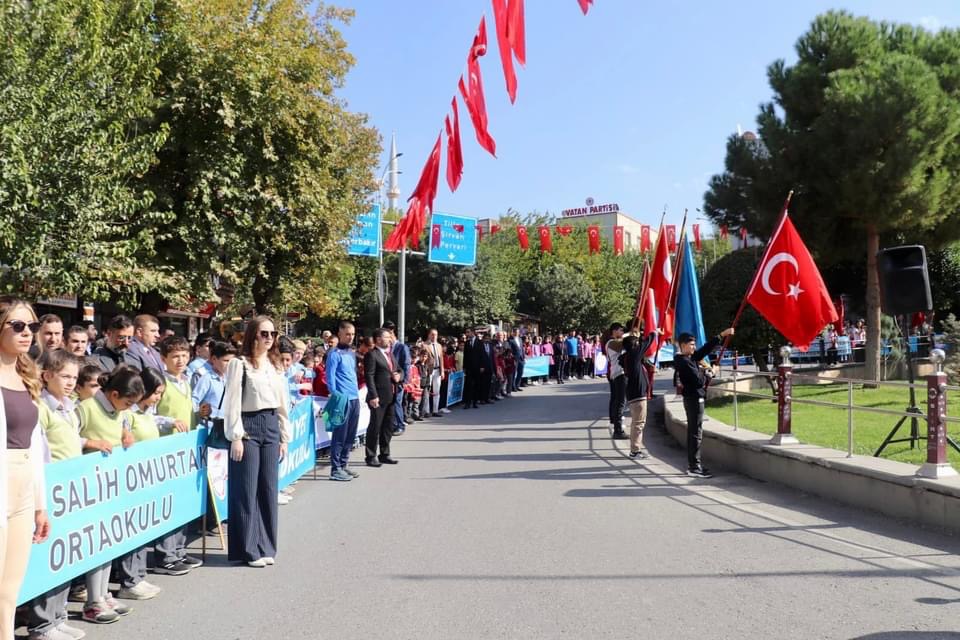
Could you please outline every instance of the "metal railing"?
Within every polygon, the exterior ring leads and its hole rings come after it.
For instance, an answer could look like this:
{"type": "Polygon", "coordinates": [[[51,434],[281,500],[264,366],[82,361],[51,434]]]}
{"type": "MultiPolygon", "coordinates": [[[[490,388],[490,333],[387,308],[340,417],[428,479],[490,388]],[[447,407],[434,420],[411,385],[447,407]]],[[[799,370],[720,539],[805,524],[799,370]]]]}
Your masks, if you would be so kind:
{"type": "MultiPolygon", "coordinates": [[[[854,411],[894,417],[899,419],[898,428],[904,420],[928,421],[928,415],[920,408],[927,403],[928,380],[913,383],[902,381],[870,381],[849,378],[828,376],[822,374],[791,371],[786,374],[795,379],[829,383],[829,387],[845,384],[847,388],[846,403],[795,397],[791,394],[784,403],[783,394],[779,391],[769,394],[752,391],[742,391],[737,388],[743,374],[734,367],[729,383],[733,388],[713,387],[714,392],[733,396],[734,431],[740,428],[739,407],[739,397],[745,397],[778,402],[778,423],[782,418],[784,405],[800,404],[847,410],[847,458],[854,456],[854,411]],[[885,408],[860,406],[854,403],[854,389],[865,386],[872,388],[883,386],[919,391],[920,402],[902,411],[885,408]]],[[[784,373],[780,371],[753,371],[745,375],[751,379],[759,377],[779,380],[782,384],[784,373]]],[[[955,385],[939,384],[939,390],[943,393],[960,391],[960,386],[955,385]]],[[[945,423],[960,423],[960,417],[943,414],[938,417],[945,423]]],[[[925,439],[925,435],[917,436],[917,426],[911,423],[911,436],[914,440],[925,439]]],[[[895,428],[875,455],[879,455],[883,448],[891,441],[895,428]]]]}

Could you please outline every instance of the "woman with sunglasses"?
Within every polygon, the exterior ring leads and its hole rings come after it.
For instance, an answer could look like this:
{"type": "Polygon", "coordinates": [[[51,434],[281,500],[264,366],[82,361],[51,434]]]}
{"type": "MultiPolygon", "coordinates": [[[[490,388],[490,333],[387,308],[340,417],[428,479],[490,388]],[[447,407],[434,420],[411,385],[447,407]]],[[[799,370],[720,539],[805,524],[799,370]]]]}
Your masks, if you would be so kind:
{"type": "Polygon", "coordinates": [[[231,442],[228,476],[228,507],[230,526],[228,560],[259,568],[274,564],[277,549],[278,509],[278,461],[285,457],[291,436],[287,412],[287,380],[281,370],[278,334],[271,318],[260,316],[250,321],[246,328],[239,358],[234,358],[227,367],[223,405],[225,435],[231,442]]]}
{"type": "Polygon", "coordinates": [[[35,334],[40,328],[36,316],[29,303],[3,296],[0,300],[0,447],[4,447],[0,454],[0,512],[3,516],[0,520],[0,639],[14,638],[14,617],[18,592],[26,571],[31,542],[42,543],[49,534],[44,476],[44,464],[49,461],[49,453],[43,431],[38,425],[41,384],[38,369],[28,355],[35,334]]]}

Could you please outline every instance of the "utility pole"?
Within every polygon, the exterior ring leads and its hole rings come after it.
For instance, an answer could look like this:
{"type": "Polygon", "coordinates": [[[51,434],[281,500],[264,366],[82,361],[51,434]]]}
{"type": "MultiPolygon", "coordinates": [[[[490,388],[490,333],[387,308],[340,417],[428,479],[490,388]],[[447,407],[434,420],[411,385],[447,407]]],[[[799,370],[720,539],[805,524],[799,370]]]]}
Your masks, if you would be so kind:
{"type": "MultiPolygon", "coordinates": [[[[406,244],[404,243],[400,253],[398,273],[398,319],[397,324],[398,340],[405,341],[405,291],[406,269],[406,244]]],[[[400,196],[399,180],[398,157],[396,143],[396,136],[394,132],[391,142],[389,172],[389,185],[387,193],[389,210],[397,210],[400,196]]]]}

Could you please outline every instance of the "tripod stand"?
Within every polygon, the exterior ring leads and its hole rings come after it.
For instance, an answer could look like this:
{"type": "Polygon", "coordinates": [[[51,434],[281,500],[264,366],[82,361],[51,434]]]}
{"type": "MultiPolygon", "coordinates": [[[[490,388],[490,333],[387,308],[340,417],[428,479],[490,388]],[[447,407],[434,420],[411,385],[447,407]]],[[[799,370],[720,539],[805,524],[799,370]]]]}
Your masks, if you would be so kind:
{"type": "MultiPolygon", "coordinates": [[[[902,327],[898,321],[897,325],[901,336],[907,346],[907,355],[906,360],[909,386],[909,406],[904,410],[909,416],[905,415],[900,418],[875,453],[873,457],[879,457],[887,445],[894,443],[909,442],[911,449],[915,449],[918,441],[927,439],[926,433],[921,435],[919,427],[919,421],[924,418],[924,414],[916,404],[916,391],[914,386],[915,380],[913,358],[907,341],[904,337],[902,327]],[[895,438],[900,429],[909,418],[910,422],[910,432],[907,437],[895,438]]],[[[960,452],[960,447],[948,434],[947,441],[956,451],[960,452]]],[[[903,326],[906,326],[907,316],[902,316],[903,326]]]]}

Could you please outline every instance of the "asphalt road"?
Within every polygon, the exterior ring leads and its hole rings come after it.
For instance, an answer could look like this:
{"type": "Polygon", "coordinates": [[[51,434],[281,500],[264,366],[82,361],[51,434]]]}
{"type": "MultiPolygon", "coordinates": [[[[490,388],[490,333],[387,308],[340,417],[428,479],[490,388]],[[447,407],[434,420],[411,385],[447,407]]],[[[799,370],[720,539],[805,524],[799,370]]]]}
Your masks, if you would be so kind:
{"type": "Polygon", "coordinates": [[[362,477],[348,484],[325,481],[327,467],[298,483],[294,501],[281,509],[281,544],[275,568],[230,567],[216,550],[205,566],[184,577],[151,576],[165,591],[153,601],[135,603],[135,612],[115,624],[101,627],[80,623],[90,637],[104,640],[306,638],[462,639],[475,638],[634,638],[667,639],[960,638],[960,544],[957,538],[726,472],[708,481],[684,476],[685,456],[657,425],[649,427],[646,440],[652,460],[631,462],[626,444],[608,437],[606,381],[579,381],[563,386],[533,387],[498,405],[417,424],[393,442],[399,466],[374,469],[358,466],[362,477]]]}

